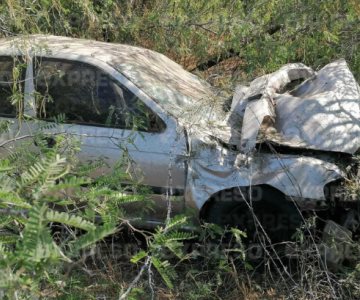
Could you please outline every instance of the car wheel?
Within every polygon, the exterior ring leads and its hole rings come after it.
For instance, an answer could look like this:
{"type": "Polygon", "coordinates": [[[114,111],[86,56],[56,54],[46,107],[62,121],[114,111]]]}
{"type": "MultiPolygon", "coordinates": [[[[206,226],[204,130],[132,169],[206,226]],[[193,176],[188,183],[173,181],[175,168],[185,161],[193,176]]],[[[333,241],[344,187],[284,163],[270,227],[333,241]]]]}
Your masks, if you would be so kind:
{"type": "Polygon", "coordinates": [[[268,236],[273,244],[274,243],[285,241],[289,241],[296,230],[302,224],[302,218],[295,204],[285,199],[282,193],[276,190],[265,187],[262,198],[252,202],[247,193],[243,193],[245,199],[234,201],[224,201],[218,200],[222,197],[216,197],[212,199],[208,207],[205,221],[223,226],[236,227],[246,232],[249,241],[253,241],[260,236],[268,236]]]}

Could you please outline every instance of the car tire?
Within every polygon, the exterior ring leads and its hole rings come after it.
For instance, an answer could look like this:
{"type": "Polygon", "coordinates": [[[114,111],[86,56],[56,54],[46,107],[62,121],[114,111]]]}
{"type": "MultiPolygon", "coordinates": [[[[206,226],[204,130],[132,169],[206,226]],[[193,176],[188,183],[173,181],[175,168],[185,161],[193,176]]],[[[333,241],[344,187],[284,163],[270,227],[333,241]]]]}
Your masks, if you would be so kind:
{"type": "Polygon", "coordinates": [[[300,213],[295,204],[290,201],[286,200],[282,193],[269,187],[264,187],[262,198],[251,202],[251,198],[248,193],[242,193],[246,199],[234,201],[220,201],[221,197],[213,197],[207,209],[206,222],[217,224],[221,226],[236,227],[246,232],[249,240],[254,241],[258,235],[265,236],[264,230],[272,243],[285,241],[289,241],[297,229],[301,224],[302,218],[300,213]]]}

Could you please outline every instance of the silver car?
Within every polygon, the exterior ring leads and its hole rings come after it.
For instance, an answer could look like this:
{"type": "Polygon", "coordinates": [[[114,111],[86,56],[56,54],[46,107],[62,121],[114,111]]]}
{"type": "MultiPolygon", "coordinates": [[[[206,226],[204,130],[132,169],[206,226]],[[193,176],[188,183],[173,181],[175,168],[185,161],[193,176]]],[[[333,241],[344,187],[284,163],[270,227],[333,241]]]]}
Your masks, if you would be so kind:
{"type": "MultiPolygon", "coordinates": [[[[280,239],[298,226],[303,211],[321,211],[330,219],[336,211],[350,217],[350,209],[356,206],[356,199],[339,197],[338,187],[356,163],[353,159],[359,148],[359,87],[344,61],[337,61],[323,71],[317,73],[300,64],[289,65],[272,74],[257,79],[248,86],[237,86],[232,102],[227,107],[223,96],[207,83],[163,55],[149,50],[133,46],[54,36],[32,35],[0,40],[0,115],[3,120],[13,120],[11,131],[0,136],[1,151],[10,151],[31,134],[32,125],[21,126],[15,121],[17,114],[22,113],[48,122],[62,114],[64,121],[61,130],[79,138],[81,142],[80,160],[91,161],[103,158],[111,168],[126,152],[133,163],[130,173],[154,192],[156,208],[147,218],[147,223],[153,225],[162,223],[170,211],[172,215],[190,210],[202,219],[223,225],[228,224],[246,227],[250,232],[254,225],[253,211],[257,214],[257,220],[276,238],[280,239]],[[23,83],[20,88],[24,101],[21,113],[9,101],[13,94],[12,86],[14,65],[20,70],[17,74],[23,83]],[[298,79],[300,84],[293,89],[288,86],[298,79]],[[339,162],[348,162],[345,170],[339,162]]],[[[50,127],[45,130],[50,138],[59,128],[50,127]]]]}

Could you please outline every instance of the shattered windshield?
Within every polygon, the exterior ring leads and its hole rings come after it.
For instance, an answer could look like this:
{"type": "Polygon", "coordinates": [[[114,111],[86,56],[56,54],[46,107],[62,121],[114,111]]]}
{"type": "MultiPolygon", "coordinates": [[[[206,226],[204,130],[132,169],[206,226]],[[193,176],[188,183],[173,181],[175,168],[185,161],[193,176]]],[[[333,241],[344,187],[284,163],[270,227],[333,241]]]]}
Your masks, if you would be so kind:
{"type": "Polygon", "coordinates": [[[181,66],[163,55],[149,50],[139,48],[126,57],[122,57],[112,62],[113,66],[158,103],[168,112],[179,119],[187,122],[192,121],[197,122],[203,120],[219,120],[221,111],[220,107],[221,101],[220,97],[212,86],[205,81],[183,69],[181,66]],[[202,120],[193,120],[197,118],[202,120]]]}

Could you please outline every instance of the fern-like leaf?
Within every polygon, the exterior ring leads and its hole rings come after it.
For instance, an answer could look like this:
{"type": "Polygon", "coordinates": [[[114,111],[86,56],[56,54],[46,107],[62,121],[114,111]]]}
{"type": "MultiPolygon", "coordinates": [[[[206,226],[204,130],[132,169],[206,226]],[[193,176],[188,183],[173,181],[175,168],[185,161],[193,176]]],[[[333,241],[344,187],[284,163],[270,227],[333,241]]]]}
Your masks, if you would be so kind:
{"type": "Polygon", "coordinates": [[[189,232],[177,231],[172,231],[174,232],[164,233],[160,233],[156,235],[156,241],[160,244],[165,244],[169,242],[176,241],[181,241],[191,239],[195,237],[196,236],[189,232]]]}
{"type": "Polygon", "coordinates": [[[177,215],[170,219],[170,220],[166,226],[167,231],[171,230],[175,228],[177,228],[184,224],[186,224],[187,220],[187,217],[182,215],[177,215]]]}
{"type": "Polygon", "coordinates": [[[153,265],[161,276],[167,286],[171,289],[173,288],[173,284],[172,281],[175,277],[175,275],[172,269],[171,268],[170,263],[167,261],[161,261],[157,258],[152,256],[151,261],[153,265]]]}
{"type": "Polygon", "coordinates": [[[73,243],[73,250],[76,254],[79,250],[81,250],[95,244],[96,243],[102,240],[106,237],[115,233],[117,229],[115,225],[113,224],[107,224],[98,227],[94,230],[92,230],[88,232],[75,241],[73,243]]]}
{"type": "Polygon", "coordinates": [[[91,222],[88,221],[84,219],[79,216],[72,215],[65,212],[59,212],[51,210],[46,211],[46,217],[47,221],[52,222],[60,223],[73,227],[81,229],[88,231],[95,230],[96,226],[91,222]]]}
{"type": "Polygon", "coordinates": [[[4,205],[6,207],[13,206],[25,209],[30,209],[31,207],[31,205],[24,200],[19,197],[16,192],[8,192],[4,190],[0,190],[0,205],[4,205]]]}
{"type": "Polygon", "coordinates": [[[136,254],[132,257],[130,261],[133,263],[137,263],[138,262],[142,259],[146,257],[149,254],[143,250],[142,250],[136,254]]]}
{"type": "Polygon", "coordinates": [[[23,237],[22,241],[21,246],[18,250],[18,254],[24,258],[24,265],[29,268],[33,268],[33,263],[35,263],[47,260],[53,258],[53,259],[57,258],[61,255],[59,249],[52,239],[47,223],[46,216],[47,207],[44,203],[43,205],[35,205],[29,212],[29,216],[25,228],[23,232],[23,237]]]}

